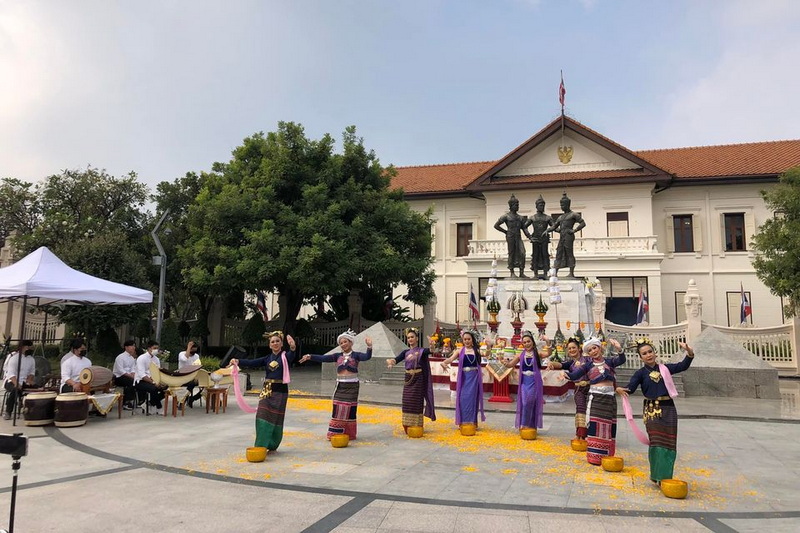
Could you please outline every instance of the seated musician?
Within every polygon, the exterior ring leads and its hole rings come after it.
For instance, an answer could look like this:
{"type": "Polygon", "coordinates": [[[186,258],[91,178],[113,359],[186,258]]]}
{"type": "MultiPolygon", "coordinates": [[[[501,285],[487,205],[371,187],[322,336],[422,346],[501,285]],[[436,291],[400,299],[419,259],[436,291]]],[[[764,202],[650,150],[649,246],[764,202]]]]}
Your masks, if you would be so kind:
{"type": "MultiPolygon", "coordinates": [[[[185,351],[181,351],[178,355],[178,368],[182,369],[185,367],[189,367],[200,364],[200,356],[197,345],[193,340],[190,340],[185,351]]],[[[193,406],[193,402],[197,400],[201,397],[201,391],[194,395],[193,390],[198,384],[197,380],[193,380],[182,385],[187,388],[190,395],[188,398],[187,403],[191,409],[193,406]]]]}
{"type": "Polygon", "coordinates": [[[30,340],[21,340],[16,351],[10,354],[6,361],[4,388],[8,392],[7,396],[6,407],[3,413],[3,417],[6,421],[10,419],[19,397],[21,397],[23,388],[32,388],[34,383],[35,375],[35,363],[33,355],[33,342],[30,340]],[[23,376],[24,380],[21,384],[18,375],[23,376]],[[21,353],[22,360],[18,361],[21,353]]]}
{"type": "Polygon", "coordinates": [[[79,380],[81,372],[92,365],[91,361],[86,356],[87,350],[83,339],[74,339],[71,344],[73,356],[62,358],[61,369],[61,393],[72,392],[81,392],[81,385],[79,380]]]}
{"type": "Polygon", "coordinates": [[[163,414],[162,409],[162,401],[164,397],[163,388],[155,384],[151,376],[150,367],[151,362],[160,368],[160,361],[157,356],[159,349],[158,343],[154,341],[149,341],[146,352],[136,358],[136,368],[134,382],[136,389],[141,392],[147,394],[149,403],[152,406],[156,409],[156,415],[163,414]]]}
{"type": "Polygon", "coordinates": [[[116,357],[113,369],[114,385],[124,388],[123,396],[124,410],[132,410],[134,407],[134,402],[135,392],[134,381],[136,370],[136,360],[137,354],[135,340],[129,339],[124,342],[124,351],[116,357]]]}
{"type": "Polygon", "coordinates": [[[67,360],[80,351],[82,347],[85,351],[85,341],[81,338],[74,338],[70,343],[70,350],[63,355],[60,361],[61,365],[67,360]]]}

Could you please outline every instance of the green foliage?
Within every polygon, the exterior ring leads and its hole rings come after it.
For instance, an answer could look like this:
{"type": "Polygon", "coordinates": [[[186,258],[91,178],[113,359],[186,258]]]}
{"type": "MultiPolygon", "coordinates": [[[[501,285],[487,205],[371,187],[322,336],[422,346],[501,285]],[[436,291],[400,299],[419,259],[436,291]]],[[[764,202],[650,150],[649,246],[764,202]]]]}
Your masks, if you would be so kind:
{"type": "Polygon", "coordinates": [[[182,341],[178,331],[177,323],[172,319],[167,319],[162,324],[161,338],[159,346],[162,350],[166,349],[171,353],[170,362],[177,365],[177,356],[179,352],[184,350],[185,346],[182,341]]]}
{"type": "Polygon", "coordinates": [[[247,322],[241,333],[241,339],[247,346],[251,348],[263,340],[263,336],[266,331],[263,319],[260,314],[254,314],[247,322]]]}
{"type": "Polygon", "coordinates": [[[122,346],[115,329],[111,328],[105,328],[98,333],[94,347],[94,351],[104,356],[105,359],[111,358],[112,359],[122,352],[122,346]]]}
{"type": "Polygon", "coordinates": [[[753,238],[754,246],[758,253],[753,262],[758,277],[774,294],[783,297],[786,304],[784,311],[786,316],[800,316],[800,166],[790,169],[779,177],[779,185],[761,193],[769,209],[778,214],[765,222],[753,238]]]}
{"type": "Polygon", "coordinates": [[[281,122],[276,132],[252,135],[234,150],[231,162],[214,164],[214,173],[206,176],[195,203],[188,210],[188,237],[179,251],[189,289],[197,292],[222,296],[235,292],[263,290],[280,292],[284,302],[281,311],[289,331],[305,298],[346,292],[352,288],[408,286],[410,300],[420,303],[431,296],[434,274],[430,268],[430,215],[413,212],[403,200],[402,192],[388,190],[392,168],[383,169],[374,153],[366,150],[352,127],[344,133],[342,154],[333,153],[334,141],[328,134],[317,140],[308,140],[301,125],[281,122]]]}
{"type": "MultiPolygon", "coordinates": [[[[13,241],[18,258],[42,246],[46,246],[70,267],[100,278],[134,286],[148,288],[146,262],[142,259],[148,255],[145,243],[147,218],[142,209],[147,198],[147,187],[137,181],[136,174],[132,173],[119,178],[109,175],[104,171],[90,167],[85,170],[66,170],[35,185],[13,180],[3,180],[0,190],[10,197],[2,196],[1,204],[12,209],[12,213],[3,214],[3,224],[19,231],[13,241]],[[13,211],[23,205],[24,213],[13,211]]],[[[74,328],[93,336],[101,329],[118,326],[150,314],[149,306],[137,305],[133,306],[68,306],[62,309],[54,308],[49,310],[74,328]]]]}
{"type": "Polygon", "coordinates": [[[208,372],[212,372],[219,369],[220,359],[215,357],[203,356],[200,359],[201,367],[208,372]]]}

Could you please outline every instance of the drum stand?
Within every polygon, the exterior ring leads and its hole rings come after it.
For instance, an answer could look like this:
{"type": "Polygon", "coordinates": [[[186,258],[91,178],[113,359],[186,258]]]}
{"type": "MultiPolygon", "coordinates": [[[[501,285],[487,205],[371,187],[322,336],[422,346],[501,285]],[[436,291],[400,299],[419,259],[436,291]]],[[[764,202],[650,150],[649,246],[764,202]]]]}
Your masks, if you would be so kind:
{"type": "Polygon", "coordinates": [[[9,526],[8,533],[13,533],[14,529],[15,508],[18,477],[18,472],[21,467],[21,456],[12,456],[12,465],[13,475],[10,507],[9,526]]]}

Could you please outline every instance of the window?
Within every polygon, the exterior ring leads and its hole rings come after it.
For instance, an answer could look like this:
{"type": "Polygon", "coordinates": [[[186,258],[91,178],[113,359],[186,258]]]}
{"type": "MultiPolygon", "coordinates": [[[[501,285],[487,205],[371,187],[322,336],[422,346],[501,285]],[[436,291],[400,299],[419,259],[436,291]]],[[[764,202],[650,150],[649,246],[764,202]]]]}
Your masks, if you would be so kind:
{"type": "Polygon", "coordinates": [[[686,291],[675,291],[675,307],[676,311],[675,314],[676,324],[687,320],[684,301],[686,291]]]}
{"type": "Polygon", "coordinates": [[[745,213],[724,213],[725,251],[745,251],[745,213]]]}
{"type": "Polygon", "coordinates": [[[607,233],[608,237],[624,237],[629,236],[629,227],[628,212],[611,212],[607,214],[607,233]]]}
{"type": "Polygon", "coordinates": [[[472,240],[472,223],[458,223],[456,230],[456,257],[466,257],[469,253],[469,241],[472,240]]]}
{"type": "Polygon", "coordinates": [[[692,215],[673,215],[674,241],[674,252],[694,252],[694,241],[693,237],[694,233],[693,226],[693,219],[692,215]]]}

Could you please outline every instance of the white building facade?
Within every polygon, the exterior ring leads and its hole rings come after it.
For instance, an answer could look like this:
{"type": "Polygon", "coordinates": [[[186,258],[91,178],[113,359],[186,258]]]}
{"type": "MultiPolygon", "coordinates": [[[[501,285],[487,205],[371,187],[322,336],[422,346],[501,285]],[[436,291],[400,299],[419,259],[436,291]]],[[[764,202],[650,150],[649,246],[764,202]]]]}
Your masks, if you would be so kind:
{"type": "MultiPolygon", "coordinates": [[[[534,215],[536,199],[541,195],[546,202],[545,213],[555,216],[561,213],[559,203],[564,192],[571,200],[571,210],[581,213],[586,225],[575,240],[576,277],[598,278],[607,299],[606,319],[619,324],[634,324],[640,290],[649,299],[648,323],[655,325],[675,324],[685,320],[683,300],[690,278],[696,281],[704,303],[703,318],[708,323],[738,327],[743,290],[753,310],[746,323],[758,326],[783,325],[782,301],[759,281],[753,269],[752,235],[772,214],[764,204],[760,191],[774,185],[783,171],[800,164],[800,140],[633,152],[566,116],[555,120],[498,161],[399,168],[392,187],[402,187],[411,206],[417,211],[433,210],[433,248],[437,318],[445,322],[469,322],[469,287],[482,299],[490,273],[492,259],[497,256],[499,277],[509,277],[505,236],[493,228],[495,223],[507,210],[512,193],[519,201],[521,215],[534,215]]],[[[532,275],[530,264],[532,245],[526,241],[526,275],[532,275]]],[[[550,244],[551,262],[555,255],[558,233],[550,244]]],[[[486,319],[485,303],[481,302],[481,321],[486,319]]]]}

